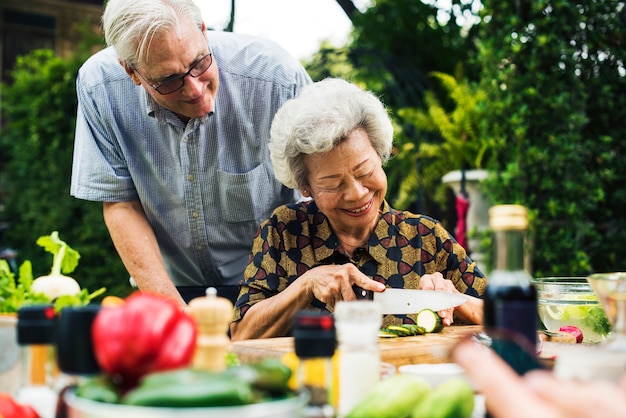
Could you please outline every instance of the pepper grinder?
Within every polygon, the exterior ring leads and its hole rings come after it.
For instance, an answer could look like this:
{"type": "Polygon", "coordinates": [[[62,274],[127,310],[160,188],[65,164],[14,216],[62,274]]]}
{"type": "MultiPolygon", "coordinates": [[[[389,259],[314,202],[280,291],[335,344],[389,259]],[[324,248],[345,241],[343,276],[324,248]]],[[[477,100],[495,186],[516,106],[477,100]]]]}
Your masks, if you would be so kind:
{"type": "Polygon", "coordinates": [[[189,303],[187,311],[195,321],[198,328],[198,333],[195,352],[192,362],[192,367],[198,369],[206,370],[214,372],[219,372],[226,369],[226,361],[225,357],[230,343],[230,340],[227,334],[232,315],[233,305],[228,299],[217,296],[217,290],[210,286],[206,291],[206,296],[192,299],[189,303]]]}

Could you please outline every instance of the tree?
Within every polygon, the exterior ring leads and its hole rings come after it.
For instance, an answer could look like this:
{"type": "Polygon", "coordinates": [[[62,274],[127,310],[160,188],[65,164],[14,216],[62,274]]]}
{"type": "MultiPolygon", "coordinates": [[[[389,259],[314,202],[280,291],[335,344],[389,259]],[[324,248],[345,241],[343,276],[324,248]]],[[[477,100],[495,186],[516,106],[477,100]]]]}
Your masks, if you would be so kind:
{"type": "Polygon", "coordinates": [[[522,203],[530,209],[533,217],[535,275],[583,275],[596,271],[623,270],[626,266],[619,243],[626,242],[626,167],[623,163],[626,151],[626,96],[625,41],[626,7],[623,1],[600,0],[592,2],[560,0],[548,2],[537,0],[522,0],[510,2],[487,0],[479,33],[480,44],[477,61],[481,68],[481,84],[487,93],[490,106],[485,116],[486,133],[497,146],[497,158],[490,169],[499,174],[487,182],[486,189],[497,203],[522,203]]]}

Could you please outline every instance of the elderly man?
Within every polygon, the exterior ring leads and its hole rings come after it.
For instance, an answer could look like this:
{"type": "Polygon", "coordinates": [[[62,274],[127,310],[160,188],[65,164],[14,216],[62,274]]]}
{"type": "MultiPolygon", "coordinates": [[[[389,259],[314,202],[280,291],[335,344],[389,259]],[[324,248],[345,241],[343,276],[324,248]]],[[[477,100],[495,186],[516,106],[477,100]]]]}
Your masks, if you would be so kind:
{"type": "Polygon", "coordinates": [[[71,194],[78,198],[103,202],[104,218],[114,244],[128,271],[142,290],[158,293],[174,300],[182,307],[192,298],[203,294],[207,286],[216,287],[220,295],[234,299],[248,258],[256,229],[275,207],[297,199],[300,195],[274,179],[267,146],[271,121],[278,108],[312,81],[303,67],[276,44],[254,37],[207,31],[199,10],[192,0],[108,0],[103,19],[105,37],[109,47],[95,54],[82,66],[77,79],[78,107],[71,194]]]}

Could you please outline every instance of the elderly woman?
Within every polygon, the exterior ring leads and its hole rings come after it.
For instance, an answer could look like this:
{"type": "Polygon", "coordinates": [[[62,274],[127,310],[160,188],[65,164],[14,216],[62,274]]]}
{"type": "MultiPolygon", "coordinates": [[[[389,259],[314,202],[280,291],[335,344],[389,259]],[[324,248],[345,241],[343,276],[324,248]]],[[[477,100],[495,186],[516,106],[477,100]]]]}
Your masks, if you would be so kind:
{"type": "MultiPolygon", "coordinates": [[[[454,291],[471,296],[468,301],[453,310],[438,312],[444,324],[449,325],[455,320],[464,323],[482,323],[482,295],[486,286],[486,279],[463,249],[439,222],[429,217],[392,209],[386,201],[387,178],[382,166],[391,155],[393,128],[385,107],[374,95],[340,79],[326,79],[304,88],[298,97],[285,103],[277,113],[271,126],[270,153],[276,177],[286,186],[299,189],[308,200],[279,207],[261,224],[244,277],[230,329],[233,340],[289,335],[297,311],[307,309],[332,311],[336,301],[356,299],[352,285],[380,293],[387,287],[454,291]]],[[[383,319],[383,324],[415,323],[415,315],[389,315],[383,319]]]]}

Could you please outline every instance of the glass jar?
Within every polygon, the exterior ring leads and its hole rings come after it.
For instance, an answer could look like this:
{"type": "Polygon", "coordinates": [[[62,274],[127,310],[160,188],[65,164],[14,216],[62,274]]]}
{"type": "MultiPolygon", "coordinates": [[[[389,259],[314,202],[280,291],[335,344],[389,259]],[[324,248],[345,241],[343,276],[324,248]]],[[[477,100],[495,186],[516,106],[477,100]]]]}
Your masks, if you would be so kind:
{"type": "Polygon", "coordinates": [[[377,383],[380,379],[380,351],[378,343],[378,335],[382,322],[382,315],[379,303],[366,300],[359,300],[355,301],[343,301],[336,304],[334,314],[338,340],[339,370],[338,417],[344,417],[358,404],[377,383]]]}

